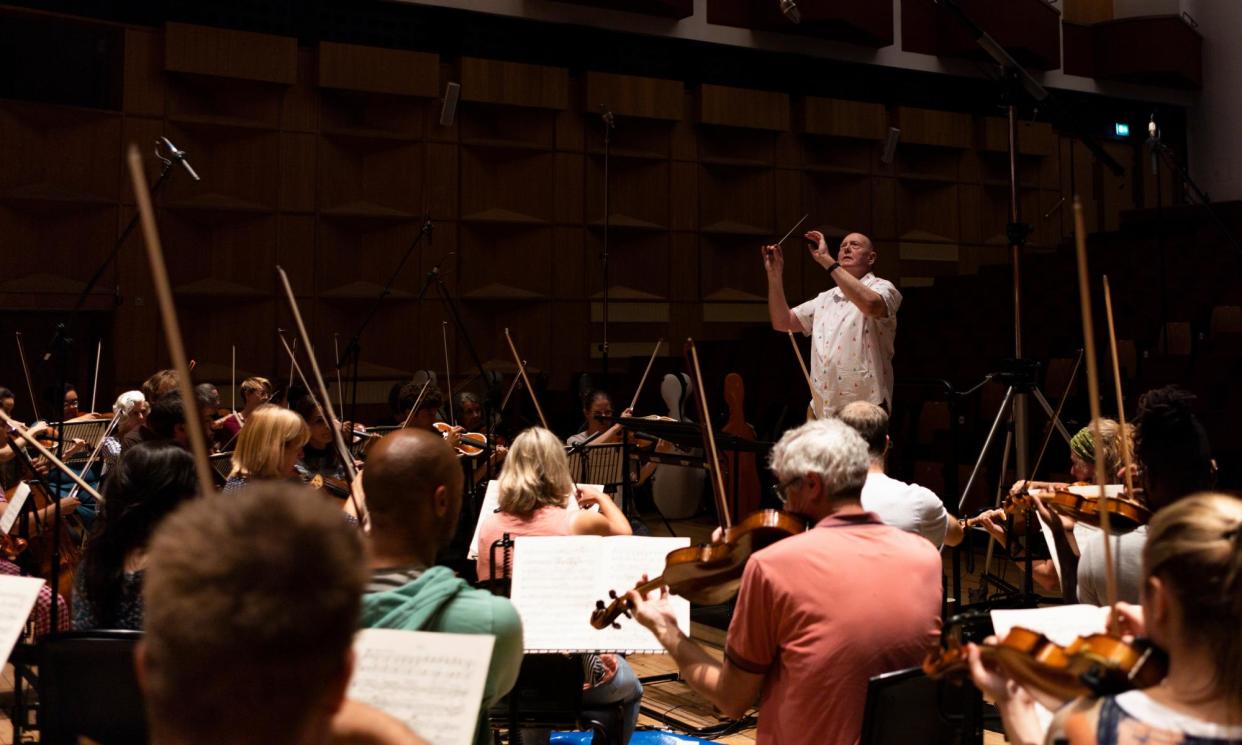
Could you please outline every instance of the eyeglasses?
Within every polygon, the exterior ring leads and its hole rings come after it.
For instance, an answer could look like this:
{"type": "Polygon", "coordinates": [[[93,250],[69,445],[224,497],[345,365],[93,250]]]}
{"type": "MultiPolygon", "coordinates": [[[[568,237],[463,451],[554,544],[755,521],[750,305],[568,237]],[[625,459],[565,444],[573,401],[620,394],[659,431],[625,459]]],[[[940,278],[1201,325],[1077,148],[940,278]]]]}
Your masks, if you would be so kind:
{"type": "Polygon", "coordinates": [[[775,495],[782,505],[787,504],[788,499],[787,490],[795,484],[802,481],[802,477],[798,476],[786,481],[775,484],[773,488],[775,495]]]}

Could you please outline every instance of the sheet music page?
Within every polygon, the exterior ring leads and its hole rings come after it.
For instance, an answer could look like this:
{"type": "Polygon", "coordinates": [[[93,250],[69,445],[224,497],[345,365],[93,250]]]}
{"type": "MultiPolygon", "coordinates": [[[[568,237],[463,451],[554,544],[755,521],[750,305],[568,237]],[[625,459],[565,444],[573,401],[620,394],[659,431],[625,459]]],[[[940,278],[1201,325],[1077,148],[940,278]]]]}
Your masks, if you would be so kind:
{"type": "Polygon", "coordinates": [[[369,704],[401,720],[432,745],[468,745],[472,743],[495,638],[491,636],[380,629],[363,629],[356,635],[354,645],[357,662],[348,693],[350,698],[369,704]]]}
{"type": "Polygon", "coordinates": [[[4,513],[0,517],[0,534],[8,534],[12,529],[31,490],[28,484],[24,482],[19,482],[15,489],[12,497],[9,501],[4,513]]]}
{"type": "Polygon", "coordinates": [[[996,634],[1002,638],[1016,625],[1042,633],[1058,645],[1066,645],[1078,637],[1095,633],[1103,633],[1107,630],[1108,608],[1084,604],[1053,606],[1033,609],[994,610],[990,613],[996,634]]]}
{"type": "Polygon", "coordinates": [[[1053,535],[1051,526],[1037,513],[1035,513],[1038,518],[1040,529],[1050,553],[1050,557],[1054,564],[1054,567],[1059,580],[1063,578],[1060,558],[1055,543],[1055,539],[1053,535]]]}
{"type": "Polygon", "coordinates": [[[513,556],[511,598],[522,620],[525,651],[594,651],[601,640],[598,632],[590,624],[590,615],[598,595],[604,538],[597,536],[524,536],[516,538],[513,556]]]}
{"type": "MultiPolygon", "coordinates": [[[[630,619],[621,618],[621,629],[597,630],[589,624],[597,600],[611,602],[607,592],[612,588],[620,594],[635,585],[643,573],[656,576],[663,571],[665,555],[673,549],[689,545],[689,538],[661,538],[626,536],[557,536],[553,537],[518,537],[515,544],[511,598],[523,621],[526,651],[618,652],[637,651],[660,653],[665,651],[649,631],[630,619]]],[[[677,612],[679,627],[689,633],[689,602],[674,596],[671,601],[677,612]]]]}
{"type": "MultiPolygon", "coordinates": [[[[605,539],[603,569],[597,597],[609,603],[608,590],[615,590],[619,596],[635,586],[644,574],[653,578],[663,573],[667,554],[692,543],[689,537],[612,536],[605,539]]],[[[610,628],[594,632],[605,637],[606,649],[663,652],[663,648],[649,631],[633,619],[622,616],[618,619],[621,629],[610,628]]],[[[669,595],[669,602],[677,617],[677,626],[688,636],[690,632],[690,603],[686,598],[676,595],[669,595]]]]}
{"type": "MultiPolygon", "coordinates": [[[[476,525],[468,551],[467,558],[471,560],[478,560],[478,541],[484,519],[499,510],[499,488],[497,479],[492,479],[488,483],[476,525]]],[[[577,484],[577,488],[603,491],[603,486],[594,484],[577,484]]],[[[567,503],[566,508],[570,511],[577,511],[579,507],[575,499],[570,498],[567,503]]]]}
{"type": "Polygon", "coordinates": [[[41,578],[0,575],[0,660],[7,660],[12,651],[35,604],[44,582],[41,578]]]}

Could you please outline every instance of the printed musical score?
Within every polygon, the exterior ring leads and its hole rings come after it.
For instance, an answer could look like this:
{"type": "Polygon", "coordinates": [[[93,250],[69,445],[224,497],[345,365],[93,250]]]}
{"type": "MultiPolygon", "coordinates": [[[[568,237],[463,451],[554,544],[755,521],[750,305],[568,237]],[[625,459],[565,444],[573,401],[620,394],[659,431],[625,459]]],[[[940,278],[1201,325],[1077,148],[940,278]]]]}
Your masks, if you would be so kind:
{"type": "Polygon", "coordinates": [[[364,629],[357,634],[354,644],[357,663],[348,694],[350,698],[372,705],[402,721],[432,745],[470,745],[473,738],[495,638],[488,635],[437,633],[383,629],[364,629]]]}
{"type": "Polygon", "coordinates": [[[38,597],[40,589],[45,583],[41,578],[0,575],[0,659],[7,659],[20,636],[38,597]]]}
{"type": "MultiPolygon", "coordinates": [[[[518,537],[514,546],[513,575],[511,598],[523,621],[525,651],[529,652],[639,652],[662,653],[663,649],[650,632],[631,619],[622,616],[619,620],[621,628],[594,629],[589,622],[597,600],[610,602],[609,589],[621,595],[636,585],[644,573],[653,578],[662,573],[667,553],[690,544],[689,538],[666,538],[631,536],[557,536],[553,537],[518,537]]],[[[683,598],[671,595],[669,601],[677,615],[679,627],[688,634],[690,603],[683,598]]]]}

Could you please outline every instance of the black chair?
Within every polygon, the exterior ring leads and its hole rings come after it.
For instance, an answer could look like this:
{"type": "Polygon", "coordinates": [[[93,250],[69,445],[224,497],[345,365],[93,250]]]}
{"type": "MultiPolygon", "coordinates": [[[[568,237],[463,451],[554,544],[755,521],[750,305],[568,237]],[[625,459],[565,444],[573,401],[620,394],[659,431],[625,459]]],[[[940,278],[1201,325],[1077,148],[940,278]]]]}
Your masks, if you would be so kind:
{"type": "Polygon", "coordinates": [[[77,743],[79,737],[86,737],[102,745],[140,745],[148,740],[144,705],[134,666],[134,647],[142,637],[141,631],[98,630],[55,634],[45,639],[40,646],[39,663],[39,703],[40,743],[77,743]]]}
{"type": "Polygon", "coordinates": [[[904,745],[917,742],[926,745],[948,745],[957,741],[958,725],[962,719],[960,701],[948,702],[942,699],[942,690],[947,688],[928,678],[920,667],[873,676],[868,683],[860,745],[904,745]],[[957,711],[945,712],[946,707],[957,711]]]}
{"type": "Polygon", "coordinates": [[[544,654],[528,654],[523,657],[517,680],[512,690],[488,712],[493,729],[495,742],[501,743],[498,727],[507,729],[510,745],[521,742],[520,730],[525,729],[590,730],[596,735],[595,742],[613,745],[610,734],[620,731],[620,716],[624,715],[619,705],[612,714],[616,721],[606,722],[584,719],[582,709],[583,683],[585,674],[582,655],[544,654]]]}

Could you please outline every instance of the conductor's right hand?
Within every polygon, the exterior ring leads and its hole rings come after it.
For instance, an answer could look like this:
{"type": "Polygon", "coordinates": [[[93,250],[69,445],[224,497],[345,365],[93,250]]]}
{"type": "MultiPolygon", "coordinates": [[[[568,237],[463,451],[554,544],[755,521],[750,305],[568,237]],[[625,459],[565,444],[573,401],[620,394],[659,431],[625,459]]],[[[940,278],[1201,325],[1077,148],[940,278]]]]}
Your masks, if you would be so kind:
{"type": "Polygon", "coordinates": [[[783,273],[783,253],[780,244],[772,244],[761,247],[765,270],[770,274],[779,275],[783,273]]]}

